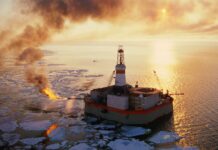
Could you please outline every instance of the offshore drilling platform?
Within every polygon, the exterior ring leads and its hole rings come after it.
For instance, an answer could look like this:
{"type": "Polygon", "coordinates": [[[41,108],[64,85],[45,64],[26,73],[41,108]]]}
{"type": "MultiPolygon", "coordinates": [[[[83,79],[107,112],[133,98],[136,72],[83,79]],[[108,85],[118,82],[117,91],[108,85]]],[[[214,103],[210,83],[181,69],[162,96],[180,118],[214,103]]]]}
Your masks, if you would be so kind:
{"type": "Polygon", "coordinates": [[[135,86],[130,85],[126,83],[126,66],[124,62],[124,50],[120,46],[117,54],[117,62],[114,73],[115,75],[115,84],[111,86],[91,90],[90,94],[85,97],[85,115],[93,115],[103,119],[111,120],[125,124],[147,124],[161,117],[171,113],[173,110],[173,99],[168,92],[168,90],[166,94],[160,89],[145,87],[139,87],[137,82],[135,86]]]}

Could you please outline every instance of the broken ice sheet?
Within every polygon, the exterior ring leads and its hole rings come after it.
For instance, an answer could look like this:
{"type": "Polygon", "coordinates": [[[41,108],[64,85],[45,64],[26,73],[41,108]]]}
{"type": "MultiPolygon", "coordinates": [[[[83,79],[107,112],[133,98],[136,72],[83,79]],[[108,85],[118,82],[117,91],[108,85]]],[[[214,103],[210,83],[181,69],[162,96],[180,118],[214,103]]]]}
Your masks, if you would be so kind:
{"type": "Polygon", "coordinates": [[[34,145],[45,140],[45,137],[39,137],[35,138],[27,138],[20,140],[23,144],[30,145],[34,145]]]}
{"type": "Polygon", "coordinates": [[[18,126],[16,121],[12,120],[13,119],[9,118],[5,117],[7,118],[2,118],[0,121],[0,130],[4,132],[11,132],[15,131],[18,126]]]}
{"type": "Polygon", "coordinates": [[[57,143],[53,144],[51,144],[46,147],[46,149],[51,150],[53,150],[60,149],[61,145],[57,143]]]}
{"type": "Polygon", "coordinates": [[[136,150],[134,149],[141,150],[153,150],[154,148],[144,142],[136,140],[135,139],[131,140],[118,139],[114,141],[112,141],[107,145],[113,150],[136,150]]]}
{"type": "Polygon", "coordinates": [[[180,139],[182,138],[177,134],[173,132],[167,131],[161,131],[157,133],[148,139],[148,141],[152,142],[156,144],[161,144],[174,142],[179,140],[180,139]]]}
{"type": "Polygon", "coordinates": [[[117,127],[114,125],[104,124],[100,124],[93,127],[96,129],[107,130],[114,129],[117,127]]]}
{"type": "Polygon", "coordinates": [[[121,128],[122,132],[121,134],[127,137],[133,137],[142,135],[147,134],[149,134],[151,131],[152,130],[141,127],[128,126],[124,126],[121,128]]]}
{"type": "Polygon", "coordinates": [[[38,131],[42,131],[47,130],[50,125],[51,127],[51,122],[48,120],[43,120],[41,121],[32,121],[20,123],[20,127],[24,129],[25,130],[38,131]]]}
{"type": "Polygon", "coordinates": [[[20,137],[20,135],[15,133],[10,133],[12,134],[8,133],[6,133],[2,134],[2,136],[3,140],[9,144],[9,146],[11,146],[15,144],[19,141],[20,137]]]}
{"type": "Polygon", "coordinates": [[[69,150],[96,150],[96,148],[94,148],[85,143],[82,143],[78,144],[70,148],[69,150]]]}
{"type": "Polygon", "coordinates": [[[61,141],[65,140],[66,136],[66,129],[62,127],[57,127],[57,128],[51,131],[52,132],[48,134],[49,139],[52,141],[61,141]]]}
{"type": "Polygon", "coordinates": [[[196,147],[191,147],[187,146],[187,147],[173,146],[175,147],[165,148],[161,148],[158,150],[200,150],[196,147]]]}
{"type": "Polygon", "coordinates": [[[85,131],[83,126],[72,126],[70,129],[70,131],[74,134],[78,134],[86,132],[85,131]]]}

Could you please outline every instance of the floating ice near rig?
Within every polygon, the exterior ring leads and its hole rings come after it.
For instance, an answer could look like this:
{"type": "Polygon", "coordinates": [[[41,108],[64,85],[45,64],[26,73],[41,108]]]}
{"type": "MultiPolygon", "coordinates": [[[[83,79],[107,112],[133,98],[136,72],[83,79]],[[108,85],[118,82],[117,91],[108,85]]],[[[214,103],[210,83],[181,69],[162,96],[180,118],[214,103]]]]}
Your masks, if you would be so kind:
{"type": "Polygon", "coordinates": [[[78,144],[70,148],[69,150],[96,150],[96,148],[94,148],[85,143],[82,143],[78,144]]]}
{"type": "Polygon", "coordinates": [[[140,150],[153,150],[154,148],[144,142],[136,140],[130,140],[118,139],[114,141],[112,141],[107,145],[113,150],[137,150],[135,149],[140,150]]]}
{"type": "Polygon", "coordinates": [[[11,146],[15,144],[19,141],[20,137],[20,135],[15,133],[4,133],[2,136],[3,140],[8,143],[9,146],[11,146]]]}
{"type": "Polygon", "coordinates": [[[161,144],[174,142],[179,140],[180,139],[182,138],[177,134],[173,132],[165,131],[161,131],[159,132],[151,137],[152,138],[150,138],[147,140],[156,144],[161,144]]]}
{"type": "Polygon", "coordinates": [[[149,134],[151,131],[152,130],[141,127],[128,126],[124,126],[121,128],[122,132],[121,134],[127,137],[133,137],[142,135],[147,134],[149,134]]]}
{"type": "Polygon", "coordinates": [[[48,129],[49,126],[51,126],[51,122],[48,120],[41,120],[43,121],[38,121],[24,122],[20,123],[20,127],[25,130],[36,131],[42,131],[48,129]]]}
{"type": "Polygon", "coordinates": [[[124,63],[124,50],[119,47],[117,59],[117,64],[109,82],[109,85],[106,87],[91,90],[90,94],[85,97],[85,115],[94,115],[101,118],[118,122],[131,125],[134,124],[147,124],[165,115],[170,114],[173,110],[173,99],[168,92],[163,94],[163,91],[158,89],[146,87],[139,87],[137,83],[134,87],[126,83],[126,74],[125,76],[126,67],[124,63]],[[112,79],[115,74],[115,85],[110,86],[112,79]]]}
{"type": "Polygon", "coordinates": [[[37,138],[27,138],[20,140],[23,144],[30,145],[34,145],[39,143],[45,140],[45,137],[39,137],[37,138]]]}
{"type": "Polygon", "coordinates": [[[12,118],[5,117],[7,118],[2,118],[0,121],[0,130],[3,132],[11,132],[15,131],[18,126],[16,121],[11,119],[12,118]]]}

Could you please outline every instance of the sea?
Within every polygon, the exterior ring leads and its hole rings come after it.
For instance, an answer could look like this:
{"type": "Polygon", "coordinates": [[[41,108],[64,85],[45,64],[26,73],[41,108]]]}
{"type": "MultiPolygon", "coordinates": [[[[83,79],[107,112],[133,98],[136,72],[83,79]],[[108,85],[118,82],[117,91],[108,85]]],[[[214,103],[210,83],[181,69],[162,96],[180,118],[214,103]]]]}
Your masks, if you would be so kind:
{"type": "MultiPolygon", "coordinates": [[[[194,146],[204,150],[213,150],[218,149],[218,49],[218,42],[205,40],[170,40],[162,38],[142,41],[121,41],[117,42],[109,41],[94,41],[81,42],[70,44],[48,44],[41,47],[45,55],[43,59],[35,65],[43,70],[48,77],[51,87],[60,97],[69,98],[81,97],[94,88],[107,86],[115,82],[110,83],[111,76],[117,62],[117,51],[120,46],[124,51],[127,83],[134,86],[136,82],[142,87],[153,87],[161,89],[166,92],[167,90],[172,94],[174,98],[172,115],[158,123],[153,125],[154,131],[156,132],[164,130],[176,132],[181,138],[175,145],[188,146],[194,146]]],[[[18,124],[25,121],[48,120],[55,122],[60,122],[69,118],[75,123],[76,119],[78,127],[81,124],[84,116],[84,104],[82,100],[73,100],[68,102],[64,108],[53,106],[48,98],[38,92],[37,88],[26,82],[24,71],[27,65],[13,66],[13,58],[7,58],[7,67],[0,69],[0,97],[1,117],[7,117],[16,120],[18,124]]],[[[15,130],[23,136],[21,138],[32,137],[32,133],[26,132],[17,129],[15,130]]],[[[72,133],[76,135],[71,140],[85,139],[84,135],[72,133]]]]}

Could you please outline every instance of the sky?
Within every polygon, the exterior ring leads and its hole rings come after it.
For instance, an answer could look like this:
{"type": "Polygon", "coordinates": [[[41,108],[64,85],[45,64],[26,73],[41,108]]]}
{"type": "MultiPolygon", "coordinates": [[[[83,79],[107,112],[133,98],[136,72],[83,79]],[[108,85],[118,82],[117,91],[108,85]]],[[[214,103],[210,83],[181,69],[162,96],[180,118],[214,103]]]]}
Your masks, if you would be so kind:
{"type": "MultiPolygon", "coordinates": [[[[216,40],[218,32],[218,0],[135,0],[35,0],[0,0],[0,16],[2,21],[0,23],[0,39],[4,38],[2,32],[5,31],[10,32],[11,35],[16,36],[22,33],[28,25],[34,27],[39,26],[43,28],[42,30],[49,30],[48,36],[47,34],[44,42],[63,43],[73,43],[79,41],[106,40],[110,41],[117,40],[138,41],[159,37],[189,39],[195,39],[216,40]]],[[[40,41],[40,45],[44,40],[40,41]]]]}

